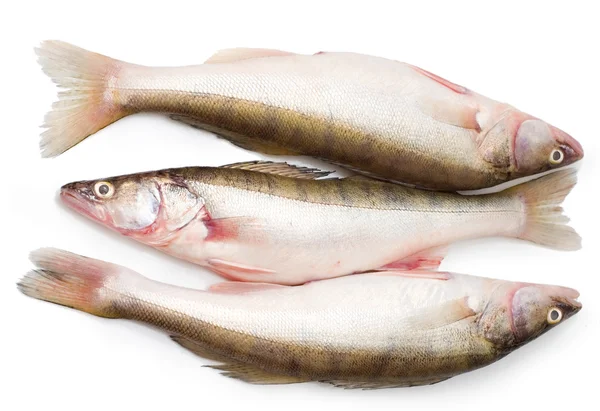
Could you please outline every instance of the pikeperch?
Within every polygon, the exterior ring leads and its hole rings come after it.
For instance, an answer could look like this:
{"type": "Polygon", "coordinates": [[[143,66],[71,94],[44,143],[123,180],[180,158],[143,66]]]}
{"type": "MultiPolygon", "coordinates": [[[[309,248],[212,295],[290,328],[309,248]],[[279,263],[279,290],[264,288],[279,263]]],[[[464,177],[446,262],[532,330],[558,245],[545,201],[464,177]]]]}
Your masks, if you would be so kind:
{"type": "Polygon", "coordinates": [[[517,237],[559,249],[573,250],[580,248],[580,238],[574,230],[565,224],[568,220],[559,205],[576,182],[576,170],[561,170],[496,194],[473,196],[425,191],[363,177],[315,179],[328,173],[312,169],[294,167],[283,163],[251,162],[219,167],[194,167],[148,172],[97,180],[71,183],[61,187],[61,197],[64,203],[78,212],[120,233],[179,258],[205,266],[230,279],[286,284],[300,284],[308,281],[374,270],[420,269],[437,267],[443,256],[437,247],[462,239],[492,236],[517,237]]]}
{"type": "Polygon", "coordinates": [[[269,154],[299,154],[317,157],[374,177],[437,190],[451,191],[479,189],[573,163],[583,157],[583,148],[573,137],[541,120],[505,104],[494,101],[412,65],[382,58],[350,53],[325,52],[309,56],[271,50],[239,49],[220,51],[203,65],[166,68],[140,66],[116,60],[58,41],[46,41],[36,50],[44,72],[65,90],[46,117],[41,143],[42,155],[49,157],[58,155],[104,127],[127,115],[140,112],[162,112],[195,126],[215,133],[241,147],[269,154]]]}
{"type": "Polygon", "coordinates": [[[514,282],[440,272],[412,274],[400,273],[371,273],[315,282],[295,287],[267,284],[225,282],[215,285],[207,292],[169,285],[150,280],[127,268],[57,250],[43,249],[32,253],[32,260],[38,268],[25,276],[17,286],[22,292],[32,297],[67,306],[99,316],[135,320],[150,324],[168,332],[176,342],[195,353],[220,364],[211,366],[227,376],[257,384],[278,384],[320,381],[347,388],[381,388],[431,384],[490,364],[563,322],[581,309],[577,291],[564,287],[514,282]]]}

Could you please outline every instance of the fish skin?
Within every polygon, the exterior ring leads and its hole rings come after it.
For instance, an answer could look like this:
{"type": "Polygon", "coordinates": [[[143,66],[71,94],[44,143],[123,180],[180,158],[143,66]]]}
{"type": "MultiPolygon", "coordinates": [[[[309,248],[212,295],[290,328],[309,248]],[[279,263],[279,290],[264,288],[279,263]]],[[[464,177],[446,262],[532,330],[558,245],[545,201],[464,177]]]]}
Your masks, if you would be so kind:
{"type": "Polygon", "coordinates": [[[48,114],[41,144],[44,156],[58,155],[94,132],[127,115],[142,112],[166,113],[193,125],[216,133],[245,148],[272,154],[301,154],[320,158],[377,178],[443,191],[475,190],[573,163],[583,157],[581,145],[572,137],[560,130],[507,104],[496,102],[414,66],[387,59],[351,53],[319,53],[312,56],[256,50],[252,53],[233,50],[221,55],[230,60],[221,63],[182,67],[158,68],[135,65],[119,61],[60,42],[48,41],[37,50],[43,70],[58,84],[70,90],[65,101],[56,103],[56,110],[48,114]],[[549,161],[555,150],[560,150],[562,157],[558,163],[549,161]]]}
{"type": "Polygon", "coordinates": [[[422,277],[370,273],[315,282],[296,287],[279,287],[239,294],[206,292],[159,283],[123,267],[54,249],[41,249],[31,255],[37,269],[25,276],[18,285],[22,292],[32,297],[68,306],[103,317],[135,320],[155,326],[174,336],[175,341],[201,355],[222,364],[212,367],[222,371],[225,375],[253,383],[264,384],[322,381],[349,388],[378,388],[430,384],[493,363],[581,310],[577,291],[563,287],[513,282],[450,273],[445,280],[422,277]],[[551,310],[559,310],[561,319],[552,325],[549,321],[551,310]]]}
{"type": "MultiPolygon", "coordinates": [[[[67,184],[61,188],[61,198],[66,205],[95,221],[134,239],[174,256],[207,267],[231,280],[275,283],[293,285],[321,279],[398,266],[397,262],[422,251],[465,239],[492,236],[501,236],[522,238],[561,249],[578,249],[580,237],[566,224],[559,205],[575,183],[575,170],[563,170],[500,193],[474,196],[420,190],[365,178],[332,178],[316,180],[255,171],[256,162],[226,167],[192,167],[151,172],[67,184]],[[94,189],[100,184],[111,185],[114,195],[105,199],[94,189]]],[[[260,163],[281,173],[296,172],[297,168],[280,164],[260,163]]],[[[399,265],[413,265],[416,270],[428,262],[442,261],[440,255],[399,265]]]]}

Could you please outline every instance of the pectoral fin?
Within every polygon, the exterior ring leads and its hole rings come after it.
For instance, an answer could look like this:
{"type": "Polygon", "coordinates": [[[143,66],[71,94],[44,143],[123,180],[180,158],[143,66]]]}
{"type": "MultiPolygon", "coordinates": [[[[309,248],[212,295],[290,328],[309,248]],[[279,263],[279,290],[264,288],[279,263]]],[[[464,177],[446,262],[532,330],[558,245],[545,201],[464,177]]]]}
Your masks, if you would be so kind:
{"type": "Polygon", "coordinates": [[[270,155],[299,155],[296,152],[260,141],[256,139],[252,138],[211,125],[203,123],[200,121],[192,117],[180,115],[171,115],[170,118],[176,121],[182,122],[196,128],[216,134],[219,137],[224,139],[241,148],[248,150],[270,155]]]}
{"type": "Polygon", "coordinates": [[[451,102],[444,100],[438,99],[434,96],[429,95],[421,97],[417,103],[422,112],[432,118],[440,122],[462,128],[473,130],[477,132],[481,132],[481,127],[477,120],[477,114],[479,110],[476,105],[461,104],[458,102],[451,102]]]}
{"type": "Polygon", "coordinates": [[[212,219],[209,212],[206,209],[202,218],[205,226],[208,232],[204,241],[209,241],[213,242],[233,240],[237,239],[241,230],[249,232],[255,229],[257,233],[262,229],[262,225],[255,218],[242,216],[240,217],[235,217],[212,219]]]}
{"type": "Polygon", "coordinates": [[[416,315],[409,317],[404,320],[406,326],[418,331],[428,330],[448,326],[454,323],[470,317],[474,317],[476,314],[468,305],[468,297],[464,297],[448,301],[437,306],[422,310],[416,315]]]}

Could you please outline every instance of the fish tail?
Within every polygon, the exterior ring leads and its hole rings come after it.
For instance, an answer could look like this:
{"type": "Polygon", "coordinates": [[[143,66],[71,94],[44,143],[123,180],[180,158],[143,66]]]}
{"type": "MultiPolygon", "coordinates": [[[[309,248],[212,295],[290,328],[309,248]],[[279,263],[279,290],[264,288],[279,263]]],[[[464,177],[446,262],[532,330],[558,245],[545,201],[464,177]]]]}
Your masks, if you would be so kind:
{"type": "Polygon", "coordinates": [[[521,198],[526,208],[526,217],[525,226],[519,237],[551,248],[563,250],[577,250],[581,248],[581,238],[573,228],[568,225],[569,218],[563,214],[563,209],[560,205],[576,183],[576,170],[571,168],[555,172],[532,181],[514,187],[510,189],[521,198]]]}
{"type": "Polygon", "coordinates": [[[18,289],[23,293],[31,297],[69,307],[95,315],[110,318],[120,318],[112,303],[111,292],[106,286],[128,270],[121,266],[81,256],[58,249],[48,248],[43,248],[32,252],[30,258],[37,268],[24,275],[17,285],[18,289]]]}
{"type": "Polygon", "coordinates": [[[59,99],[53,105],[51,111],[46,114],[43,126],[46,130],[41,135],[40,148],[43,157],[54,157],[61,154],[87,137],[128,114],[113,98],[114,90],[111,86],[122,67],[129,64],[59,41],[45,41],[35,50],[43,71],[63,90],[58,93],[59,99]]]}

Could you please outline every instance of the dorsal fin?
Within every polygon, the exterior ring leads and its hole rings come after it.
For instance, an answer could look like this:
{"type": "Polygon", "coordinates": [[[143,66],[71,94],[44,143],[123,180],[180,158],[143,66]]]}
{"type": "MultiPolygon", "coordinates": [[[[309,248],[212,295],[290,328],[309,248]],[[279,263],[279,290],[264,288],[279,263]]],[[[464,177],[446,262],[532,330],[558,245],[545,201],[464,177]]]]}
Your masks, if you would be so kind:
{"type": "Polygon", "coordinates": [[[277,284],[265,283],[248,282],[234,281],[226,281],[211,285],[208,289],[209,292],[217,293],[222,294],[243,294],[255,292],[259,291],[272,290],[286,288],[287,286],[277,284]]]}
{"type": "Polygon", "coordinates": [[[469,90],[465,87],[459,85],[449,81],[435,74],[416,66],[408,65],[416,71],[435,81],[453,91],[459,94],[467,94],[469,90]]]}
{"type": "Polygon", "coordinates": [[[325,171],[315,168],[291,165],[287,163],[283,162],[257,161],[253,161],[249,162],[244,162],[229,164],[220,167],[255,171],[270,174],[301,179],[315,179],[327,176],[333,172],[331,171],[325,171]]]}
{"type": "Polygon", "coordinates": [[[272,49],[252,48],[232,48],[228,49],[222,49],[213,54],[209,59],[205,61],[205,64],[211,64],[230,63],[245,60],[256,58],[271,57],[277,57],[294,55],[295,53],[272,49]]]}

